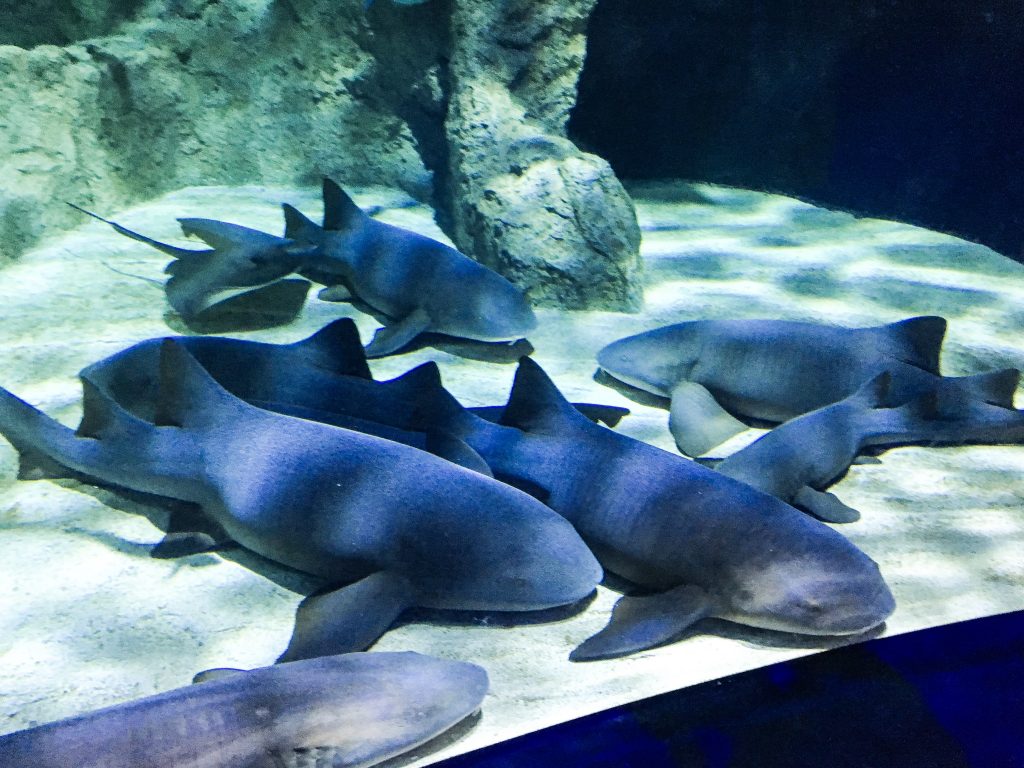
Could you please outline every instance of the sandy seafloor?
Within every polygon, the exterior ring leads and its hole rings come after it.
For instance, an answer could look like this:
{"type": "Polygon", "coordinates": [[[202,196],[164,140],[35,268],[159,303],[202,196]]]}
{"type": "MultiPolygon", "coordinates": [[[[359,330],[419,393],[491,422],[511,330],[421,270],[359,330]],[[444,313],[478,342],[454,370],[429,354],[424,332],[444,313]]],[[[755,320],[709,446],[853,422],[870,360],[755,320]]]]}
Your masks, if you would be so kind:
{"type": "MultiPolygon", "coordinates": [[[[1024,365],[1024,267],[984,247],[908,225],[829,212],[787,197],[681,182],[635,187],[646,262],[646,307],[641,314],[540,310],[534,356],[573,399],[628,405],[634,411],[618,429],[671,450],[664,410],[638,405],[593,381],[595,351],[615,338],[667,323],[700,318],[763,317],[826,321],[850,326],[879,324],[918,314],[943,314],[950,322],[942,370],[951,375],[1024,365]]],[[[142,499],[68,480],[17,481],[15,451],[0,439],[0,733],[184,685],[198,670],[218,666],[252,667],[271,663],[287,643],[303,580],[260,564],[256,573],[245,555],[199,555],[171,562],[149,558],[166,511],[142,499]]],[[[878,465],[857,466],[833,490],[864,517],[842,530],[878,562],[899,603],[885,630],[888,634],[1024,608],[1024,446],[892,449],[878,465]]],[[[583,664],[568,663],[568,651],[603,626],[616,594],[603,587],[588,609],[569,618],[508,628],[485,616],[438,624],[410,623],[386,634],[375,650],[412,650],[482,663],[493,685],[478,722],[456,742],[426,756],[424,763],[625,702],[819,650],[828,643],[748,632],[721,622],[707,622],[680,642],[623,659],[583,664]]],[[[78,423],[78,369],[141,339],[182,331],[157,285],[119,272],[159,279],[167,257],[83,217],[83,225],[0,269],[0,383],[68,424],[78,423]]],[[[279,233],[281,200],[319,216],[318,191],[248,187],[186,189],[126,211],[102,211],[125,225],[183,245],[174,217],[204,215],[279,233]]],[[[447,385],[468,405],[504,402],[515,366],[475,362],[429,349],[372,363],[377,378],[389,378],[429,358],[439,360],[447,385]]],[[[298,320],[285,327],[237,335],[272,342],[294,342],[341,315],[355,316],[366,339],[377,323],[347,305],[320,302],[313,291],[298,320]]],[[[380,218],[441,238],[428,209],[387,190],[362,190],[358,202],[388,206],[380,218]]],[[[727,444],[723,453],[753,438],[753,430],[727,444]]]]}

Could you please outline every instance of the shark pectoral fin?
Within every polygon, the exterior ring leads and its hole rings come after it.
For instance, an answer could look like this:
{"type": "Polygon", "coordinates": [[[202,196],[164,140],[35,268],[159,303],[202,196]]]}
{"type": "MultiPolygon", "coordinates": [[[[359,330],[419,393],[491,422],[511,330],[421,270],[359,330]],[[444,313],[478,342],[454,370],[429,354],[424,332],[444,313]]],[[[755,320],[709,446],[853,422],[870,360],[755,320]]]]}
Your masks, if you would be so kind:
{"type": "Polygon", "coordinates": [[[793,497],[793,504],[826,522],[838,524],[851,523],[859,520],[861,516],[859,511],[848,506],[841,501],[832,493],[818,491],[807,486],[803,486],[793,497]]]}
{"type": "Polygon", "coordinates": [[[486,462],[475,450],[462,440],[445,432],[430,432],[426,434],[425,450],[430,453],[457,465],[489,477],[494,477],[492,470],[486,462]]]}
{"type": "Polygon", "coordinates": [[[747,429],[746,425],[727,412],[704,386],[690,381],[682,381],[674,387],[671,393],[669,428],[679,450],[687,456],[698,456],[747,429]]]}
{"type": "Polygon", "coordinates": [[[247,670],[232,668],[213,668],[198,672],[192,679],[192,684],[198,684],[222,679],[246,673],[247,670]]]}
{"type": "Polygon", "coordinates": [[[405,577],[388,571],[378,571],[354,583],[332,591],[308,596],[298,607],[293,635],[286,650],[277,663],[365,650],[375,642],[394,622],[404,610],[414,604],[415,590],[405,577]]]}
{"type": "Polygon", "coordinates": [[[365,349],[368,358],[385,356],[393,353],[410,343],[415,337],[429,328],[431,320],[425,309],[419,308],[403,318],[381,328],[377,330],[371,342],[365,349]]]}
{"type": "Polygon", "coordinates": [[[322,289],[317,293],[317,298],[322,301],[340,303],[350,302],[353,298],[353,294],[348,287],[342,284],[335,284],[322,289]]]}
{"type": "Polygon", "coordinates": [[[710,615],[711,607],[709,596],[703,589],[692,585],[681,585],[664,592],[645,596],[624,596],[615,604],[609,624],[602,630],[585,641],[570,654],[570,661],[596,660],[620,656],[653,647],[669,641],[698,621],[710,615]]]}

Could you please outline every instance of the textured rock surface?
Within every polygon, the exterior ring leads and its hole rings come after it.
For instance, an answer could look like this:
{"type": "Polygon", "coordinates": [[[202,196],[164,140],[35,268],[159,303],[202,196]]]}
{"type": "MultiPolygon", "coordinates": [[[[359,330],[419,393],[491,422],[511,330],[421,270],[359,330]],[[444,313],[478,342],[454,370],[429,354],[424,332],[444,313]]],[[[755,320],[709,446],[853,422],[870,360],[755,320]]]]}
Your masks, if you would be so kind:
{"type": "MultiPolygon", "coordinates": [[[[617,429],[672,451],[666,411],[634,403],[593,381],[596,351],[612,339],[668,323],[702,318],[774,317],[858,326],[891,321],[913,314],[939,313],[951,321],[941,367],[949,375],[1024,366],[1024,268],[975,244],[905,225],[826,211],[786,197],[704,185],[665,184],[636,188],[645,262],[646,308],[641,314],[540,309],[534,356],[572,399],[627,405],[633,412],[617,429]]],[[[266,665],[285,648],[300,595],[314,585],[237,550],[168,561],[149,557],[168,515],[159,502],[68,480],[18,481],[16,452],[0,440],[0,733],[183,685],[202,667],[266,665]]],[[[1024,446],[906,447],[883,454],[881,464],[855,466],[833,491],[864,516],[840,530],[877,560],[899,603],[886,631],[895,633],[1024,607],[1024,446]]],[[[480,615],[407,623],[384,636],[377,650],[409,650],[481,663],[493,683],[477,726],[435,759],[624,702],[820,650],[828,640],[759,635],[718,621],[671,645],[614,661],[574,664],[566,660],[570,649],[603,626],[617,594],[601,586],[595,601],[579,614],[509,627],[500,617],[480,615]]],[[[76,423],[82,391],[74,375],[87,363],[148,337],[178,332],[159,288],[129,274],[160,279],[166,257],[93,221],[0,271],[0,383],[68,424],[76,423]]],[[[115,215],[126,225],[183,245],[174,216],[215,216],[265,230],[277,223],[282,199],[316,215],[320,191],[255,188],[185,190],[115,215]]],[[[475,362],[427,349],[371,363],[377,378],[391,378],[430,358],[438,361],[448,386],[469,406],[501,402],[507,395],[514,367],[475,362]]],[[[342,314],[352,315],[367,339],[377,323],[348,306],[311,299],[294,325],[239,335],[278,344],[299,339],[342,314]]],[[[357,202],[386,208],[381,219],[442,238],[429,210],[402,195],[362,192],[357,202]]],[[[751,429],[722,448],[735,449],[757,436],[751,429]]]]}
{"type": "Polygon", "coordinates": [[[576,95],[576,83],[584,56],[586,22],[595,0],[493,3],[476,0],[454,0],[452,14],[449,110],[445,125],[449,156],[449,195],[452,236],[458,246],[487,265],[515,279],[538,302],[572,308],[637,309],[641,302],[639,234],[631,202],[605,160],[579,151],[565,136],[565,125],[576,95]]]}
{"type": "Polygon", "coordinates": [[[347,184],[375,183],[401,187],[421,199],[434,198],[444,227],[464,251],[519,282],[537,301],[575,307],[635,308],[640,301],[638,235],[631,202],[605,161],[581,153],[563,135],[583,57],[585,24],[594,0],[496,3],[479,0],[436,0],[413,7],[378,1],[367,12],[357,0],[157,0],[144,4],[130,0],[82,0],[61,4],[36,0],[19,6],[0,36],[0,140],[0,260],[14,258],[45,235],[79,221],[62,199],[107,211],[172,189],[194,184],[307,183],[328,174],[347,184]]]}
{"type": "Polygon", "coordinates": [[[31,49],[0,46],[0,235],[0,258],[12,258],[43,236],[81,220],[62,201],[67,199],[105,211],[184,185],[247,182],[309,183],[328,173],[348,183],[378,182],[423,192],[430,182],[405,121],[371,93],[354,96],[355,84],[363,87],[373,59],[356,38],[367,33],[361,5],[330,0],[228,0],[212,3],[184,0],[150,4],[137,18],[118,25],[119,14],[99,14],[111,27],[83,23],[77,31],[97,37],[61,47],[41,44],[31,49]]]}

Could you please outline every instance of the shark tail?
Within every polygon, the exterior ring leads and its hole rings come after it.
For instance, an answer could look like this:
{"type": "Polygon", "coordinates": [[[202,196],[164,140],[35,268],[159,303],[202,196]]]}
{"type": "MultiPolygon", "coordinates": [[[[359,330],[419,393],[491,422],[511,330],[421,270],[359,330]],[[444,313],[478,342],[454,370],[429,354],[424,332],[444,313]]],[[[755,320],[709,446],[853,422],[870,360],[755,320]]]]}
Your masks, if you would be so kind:
{"type": "MultiPolygon", "coordinates": [[[[52,475],[68,474],[50,470],[52,464],[104,480],[117,481],[104,471],[103,447],[97,441],[78,436],[75,431],[61,424],[5,389],[0,388],[0,432],[15,448],[21,456],[20,476],[25,478],[38,476],[29,470],[42,469],[52,475]]],[[[94,432],[100,418],[94,407],[91,425],[94,432]]],[[[122,425],[125,429],[133,418],[126,415],[122,425]]],[[[108,430],[114,426],[113,419],[106,419],[108,430]]]]}
{"type": "Polygon", "coordinates": [[[111,220],[102,217],[75,204],[68,202],[67,204],[78,211],[107,224],[120,234],[148,245],[176,259],[186,259],[209,252],[204,250],[196,250],[177,247],[151,238],[129,229],[111,220]]]}

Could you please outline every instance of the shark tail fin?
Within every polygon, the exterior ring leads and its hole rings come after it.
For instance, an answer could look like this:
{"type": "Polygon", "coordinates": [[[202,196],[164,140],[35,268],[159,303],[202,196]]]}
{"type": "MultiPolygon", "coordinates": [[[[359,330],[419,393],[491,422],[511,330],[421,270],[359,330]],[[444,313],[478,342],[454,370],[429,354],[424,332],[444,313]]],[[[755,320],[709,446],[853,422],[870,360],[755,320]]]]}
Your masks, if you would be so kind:
{"type": "Polygon", "coordinates": [[[881,334],[884,340],[881,346],[891,355],[902,361],[938,375],[941,349],[948,321],[938,316],[917,316],[869,330],[877,334],[881,334]]]}
{"type": "Polygon", "coordinates": [[[352,376],[368,380],[373,379],[355,322],[349,318],[342,318],[332,322],[309,337],[291,345],[294,349],[301,350],[312,364],[334,374],[352,376]]]}
{"type": "Polygon", "coordinates": [[[322,228],[290,204],[284,203],[282,207],[285,219],[285,238],[298,242],[313,243],[319,243],[322,236],[322,228]]]}
{"type": "Polygon", "coordinates": [[[543,369],[529,357],[521,357],[508,402],[500,421],[503,426],[515,427],[523,431],[541,434],[555,434],[580,424],[592,424],[561,393],[543,369]]]}
{"type": "Polygon", "coordinates": [[[205,250],[197,250],[177,247],[151,238],[129,229],[113,221],[100,216],[69,201],[68,205],[78,211],[107,224],[120,234],[148,245],[176,259],[188,260],[190,258],[209,253],[205,250]]]}
{"type": "Polygon", "coordinates": [[[997,371],[960,377],[943,377],[940,384],[940,390],[945,394],[955,394],[968,399],[979,400],[999,407],[1012,409],[1014,405],[1014,396],[1020,382],[1020,371],[1013,367],[997,371]]]}
{"type": "Polygon", "coordinates": [[[345,231],[366,218],[366,214],[360,209],[347,193],[334,181],[325,177],[323,183],[324,220],[323,225],[324,230],[345,231]]]}
{"type": "Polygon", "coordinates": [[[194,427],[235,417],[249,406],[222,388],[187,350],[182,344],[168,337],[162,343],[160,353],[160,364],[159,393],[155,419],[158,426],[194,427]]]}
{"type": "Polygon", "coordinates": [[[887,371],[883,371],[861,385],[856,392],[849,396],[849,400],[865,408],[874,409],[886,407],[886,403],[891,385],[892,375],[887,371]]]}

